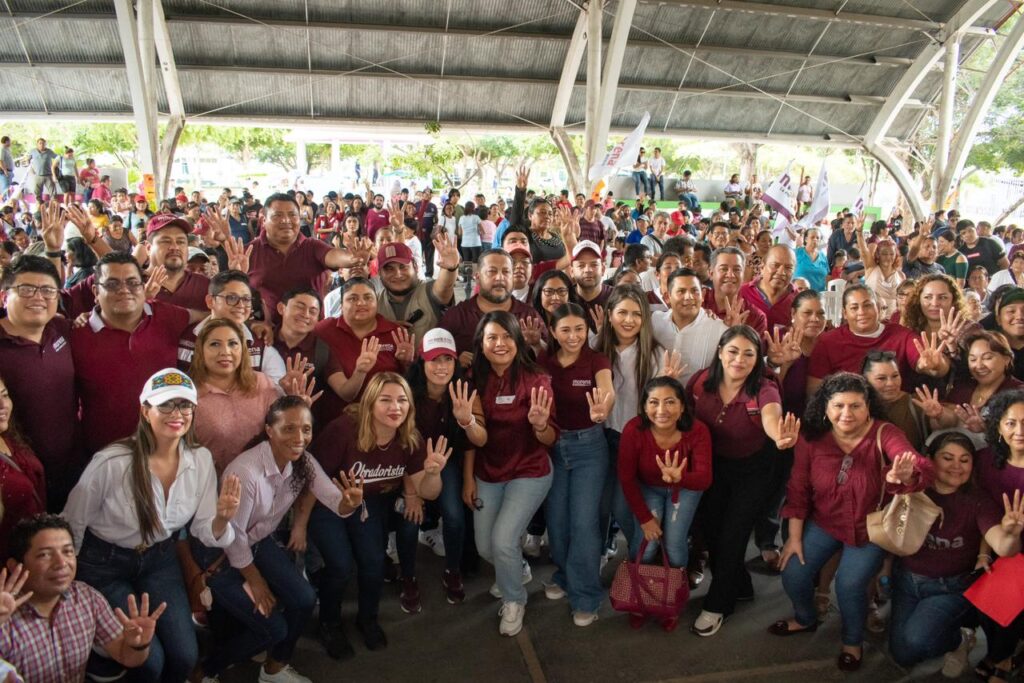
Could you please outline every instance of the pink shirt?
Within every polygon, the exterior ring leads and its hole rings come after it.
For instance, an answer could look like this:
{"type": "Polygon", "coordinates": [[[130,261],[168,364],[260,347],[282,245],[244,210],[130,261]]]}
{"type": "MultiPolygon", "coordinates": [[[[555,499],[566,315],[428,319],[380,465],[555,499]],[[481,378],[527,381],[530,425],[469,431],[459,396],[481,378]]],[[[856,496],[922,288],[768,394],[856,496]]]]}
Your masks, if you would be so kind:
{"type": "Polygon", "coordinates": [[[255,437],[262,431],[267,410],[279,395],[271,380],[261,372],[255,372],[257,384],[253,392],[247,395],[236,389],[230,392],[225,392],[208,384],[198,386],[199,401],[194,416],[195,432],[198,440],[211,451],[218,474],[223,472],[225,468],[245,447],[255,437]]]}
{"type": "MultiPolygon", "coordinates": [[[[242,493],[239,507],[231,523],[235,533],[235,540],[225,551],[231,566],[238,570],[253,563],[252,546],[267,537],[276,529],[299,495],[291,486],[293,467],[289,462],[283,470],[278,469],[269,441],[264,441],[236,457],[225,471],[225,475],[237,475],[240,480],[242,493]]],[[[307,485],[319,502],[336,512],[342,503],[342,493],[332,482],[315,459],[307,452],[303,454],[313,475],[307,485]]]]}

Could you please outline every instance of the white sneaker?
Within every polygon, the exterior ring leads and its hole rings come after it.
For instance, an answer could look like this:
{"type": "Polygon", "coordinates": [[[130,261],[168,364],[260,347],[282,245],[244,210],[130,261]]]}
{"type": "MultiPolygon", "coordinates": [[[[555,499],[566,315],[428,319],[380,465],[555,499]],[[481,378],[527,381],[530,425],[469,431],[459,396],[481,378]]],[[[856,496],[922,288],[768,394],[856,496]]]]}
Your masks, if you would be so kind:
{"type": "Polygon", "coordinates": [[[702,637],[709,637],[715,635],[720,629],[724,621],[724,614],[702,610],[701,612],[691,627],[691,632],[702,637]]]}
{"type": "Polygon", "coordinates": [[[386,552],[387,556],[391,559],[392,563],[399,564],[399,558],[397,548],[396,532],[389,532],[386,552]]]}
{"type": "Polygon", "coordinates": [[[265,669],[261,666],[260,674],[258,679],[259,683],[312,683],[312,680],[299,674],[291,666],[286,665],[282,670],[275,674],[268,674],[265,669]]]}
{"type": "Polygon", "coordinates": [[[202,679],[201,683],[220,683],[220,681],[219,677],[210,677],[204,676],[202,679]]]}
{"type": "Polygon", "coordinates": [[[962,642],[956,650],[946,653],[944,657],[944,663],[941,671],[943,675],[948,678],[959,678],[967,668],[969,655],[976,643],[975,630],[961,627],[962,642]]]}
{"type": "Polygon", "coordinates": [[[501,635],[510,636],[516,636],[522,629],[523,621],[525,613],[525,606],[514,602],[504,602],[499,611],[500,620],[499,631],[501,635]]]}
{"type": "Polygon", "coordinates": [[[522,545],[523,554],[532,558],[539,558],[541,554],[541,537],[536,535],[527,534],[522,545]]]}
{"type": "MultiPolygon", "coordinates": [[[[522,578],[522,584],[525,585],[529,584],[532,580],[532,571],[529,564],[524,559],[523,563],[522,578]]],[[[496,599],[502,599],[503,595],[500,589],[496,583],[493,583],[488,592],[496,599]]]]}
{"type": "Polygon", "coordinates": [[[545,595],[548,600],[559,600],[566,597],[566,591],[555,582],[548,583],[544,581],[543,586],[545,595]]]}
{"type": "Polygon", "coordinates": [[[586,627],[594,623],[599,618],[597,612],[587,612],[577,611],[573,613],[573,620],[575,625],[579,627],[586,627]]]}
{"type": "Polygon", "coordinates": [[[423,531],[419,532],[419,543],[426,546],[432,550],[434,554],[440,557],[445,557],[445,548],[441,529],[439,526],[437,529],[425,532],[423,531]]]}

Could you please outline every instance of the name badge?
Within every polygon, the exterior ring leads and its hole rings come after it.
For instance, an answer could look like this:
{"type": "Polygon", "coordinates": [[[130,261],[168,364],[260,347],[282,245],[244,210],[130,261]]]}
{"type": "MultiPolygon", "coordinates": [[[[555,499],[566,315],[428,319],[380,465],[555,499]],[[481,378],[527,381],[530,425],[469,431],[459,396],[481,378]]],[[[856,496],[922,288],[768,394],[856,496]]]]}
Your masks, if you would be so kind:
{"type": "Polygon", "coordinates": [[[495,400],[496,405],[510,405],[514,403],[516,397],[513,395],[502,396],[498,395],[495,400]]]}

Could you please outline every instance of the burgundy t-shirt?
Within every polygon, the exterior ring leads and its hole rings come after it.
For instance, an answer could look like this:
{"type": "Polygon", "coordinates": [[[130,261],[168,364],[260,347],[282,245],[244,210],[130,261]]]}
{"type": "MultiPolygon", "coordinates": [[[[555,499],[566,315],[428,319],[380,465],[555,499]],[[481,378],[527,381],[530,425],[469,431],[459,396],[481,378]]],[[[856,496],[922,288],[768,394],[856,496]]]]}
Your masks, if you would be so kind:
{"type": "Polygon", "coordinates": [[[608,357],[592,350],[586,344],[582,347],[579,357],[569,366],[563,367],[558,360],[556,352],[544,352],[537,361],[551,375],[551,384],[554,391],[555,400],[560,407],[559,416],[560,427],[564,430],[578,430],[590,428],[596,424],[591,420],[587,395],[596,385],[595,376],[602,370],[612,370],[608,357]]]}
{"type": "Polygon", "coordinates": [[[316,354],[317,338],[315,332],[311,332],[302,339],[297,346],[291,347],[281,338],[280,331],[278,328],[273,345],[273,348],[278,351],[283,360],[286,362],[301,354],[306,360],[306,370],[314,369],[316,358],[316,354]]]}
{"type": "Polygon", "coordinates": [[[792,303],[798,292],[790,285],[790,290],[773,305],[758,286],[760,278],[741,285],[739,295],[747,304],[748,308],[760,310],[765,315],[767,325],[769,330],[780,329],[784,331],[788,329],[792,323],[792,303]]]}
{"type": "MultiPolygon", "coordinates": [[[[323,375],[325,380],[342,371],[348,378],[354,373],[356,361],[361,352],[362,341],[345,321],[343,317],[328,318],[318,322],[313,332],[330,348],[329,358],[323,375]]],[[[371,378],[377,373],[388,371],[401,373],[401,367],[395,355],[396,346],[391,334],[399,325],[377,314],[377,328],[368,335],[378,338],[380,345],[376,363],[367,374],[362,386],[354,400],[358,400],[371,378]]],[[[346,404],[329,386],[325,386],[326,391],[317,404],[317,414],[323,421],[330,421],[337,417],[346,404]]]]}
{"type": "Polygon", "coordinates": [[[981,492],[976,490],[968,492],[959,490],[951,494],[941,494],[930,488],[925,491],[929,498],[942,508],[943,514],[933,525],[921,549],[916,554],[900,559],[903,568],[913,573],[932,578],[954,577],[969,572],[974,569],[982,538],[989,529],[1000,524],[1003,511],[981,492]]]}
{"type": "MultiPolygon", "coordinates": [[[[447,330],[453,335],[458,353],[473,352],[473,340],[477,325],[484,315],[477,303],[478,294],[449,309],[441,319],[439,326],[447,330]]],[[[540,318],[537,312],[531,307],[513,298],[510,311],[517,319],[529,317],[540,318]]]]}
{"type": "Polygon", "coordinates": [[[984,448],[977,453],[975,459],[976,476],[982,488],[995,503],[1002,505],[1002,495],[1006,493],[1012,502],[1015,489],[1024,492],[1024,468],[1005,463],[1001,469],[997,468],[994,461],[994,455],[991,448],[984,448]]]}
{"type": "Polygon", "coordinates": [[[855,335],[847,325],[825,332],[820,337],[811,355],[808,372],[809,376],[820,379],[840,371],[860,373],[864,358],[871,350],[886,350],[895,352],[897,362],[904,380],[904,390],[913,390],[913,386],[907,386],[919,358],[919,354],[913,344],[915,333],[902,325],[887,323],[882,333],[877,337],[867,337],[855,335]]]}
{"type": "Polygon", "coordinates": [[[174,291],[163,288],[156,295],[155,300],[193,310],[204,311],[208,310],[205,298],[208,293],[210,281],[206,276],[186,270],[182,281],[174,291]]]}
{"type": "Polygon", "coordinates": [[[423,470],[425,458],[425,439],[411,452],[405,449],[395,439],[386,447],[373,447],[369,453],[358,449],[358,425],[350,415],[343,414],[328,424],[310,446],[309,451],[317,459],[328,476],[335,478],[342,469],[351,476],[365,478],[364,493],[371,495],[391,492],[401,487],[403,477],[407,474],[414,474],[423,470]]]}
{"type": "MultiPolygon", "coordinates": [[[[759,337],[763,337],[768,327],[767,319],[765,315],[762,311],[747,304],[746,309],[749,312],[745,323],[757,332],[759,337]]],[[[718,307],[714,292],[711,288],[705,288],[702,307],[719,318],[724,320],[725,312],[718,307]]],[[[744,300],[737,294],[737,302],[744,300]]]]}
{"type": "Polygon", "coordinates": [[[782,383],[782,404],[785,411],[794,413],[797,417],[802,417],[806,406],[807,392],[807,376],[810,358],[802,354],[788,369],[782,383]]]}
{"type": "MultiPolygon", "coordinates": [[[[961,405],[970,402],[974,391],[977,387],[977,382],[970,375],[959,379],[955,382],[944,400],[945,403],[956,405],[961,405]]],[[[995,393],[1006,391],[1020,388],[1024,383],[1015,377],[1011,375],[1005,378],[995,393]]]]}
{"type": "Polygon", "coordinates": [[[373,241],[377,232],[380,228],[388,225],[390,220],[390,212],[386,209],[379,210],[374,207],[370,207],[366,213],[365,226],[367,237],[373,241]]]}
{"type": "Polygon", "coordinates": [[[604,308],[613,290],[612,286],[606,283],[601,286],[599,294],[593,299],[588,301],[581,299],[581,304],[587,314],[587,323],[591,331],[597,332],[593,318],[591,314],[593,310],[599,307],[604,308]]]}
{"type": "Polygon", "coordinates": [[[294,288],[309,287],[321,292],[329,274],[326,264],[326,258],[332,247],[320,239],[309,239],[300,234],[286,254],[282,254],[269,243],[264,233],[251,242],[249,275],[251,286],[260,292],[263,307],[275,324],[280,324],[277,305],[284,293],[294,288]]]}
{"type": "Polygon", "coordinates": [[[756,397],[749,396],[742,388],[728,405],[724,404],[717,390],[707,391],[702,386],[694,391],[695,383],[705,381],[706,372],[698,372],[688,381],[687,390],[693,397],[694,413],[711,431],[714,456],[723,458],[740,459],[753,456],[763,448],[768,439],[761,420],[760,410],[772,403],[782,404],[778,384],[767,378],[763,379],[756,397]],[[757,412],[753,413],[755,402],[757,412]]]}
{"type": "MultiPolygon", "coordinates": [[[[520,371],[514,386],[510,380],[511,372],[507,370],[502,377],[490,372],[481,400],[489,437],[486,447],[478,450],[474,463],[475,475],[484,481],[494,483],[506,482],[518,478],[535,478],[545,476],[551,472],[551,465],[547,447],[539,442],[533,429],[527,418],[530,407],[531,389],[544,387],[548,392],[552,391],[550,377],[546,374],[537,374],[520,371]]],[[[551,408],[549,424],[555,431],[556,441],[559,429],[556,419],[556,401],[551,408]]]]}

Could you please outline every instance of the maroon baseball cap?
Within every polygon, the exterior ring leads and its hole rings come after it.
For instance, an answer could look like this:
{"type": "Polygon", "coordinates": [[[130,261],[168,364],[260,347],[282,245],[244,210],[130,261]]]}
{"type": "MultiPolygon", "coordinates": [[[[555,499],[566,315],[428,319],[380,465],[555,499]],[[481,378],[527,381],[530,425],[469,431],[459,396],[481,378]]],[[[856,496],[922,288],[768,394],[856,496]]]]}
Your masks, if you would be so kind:
{"type": "Polygon", "coordinates": [[[136,202],[144,201],[148,201],[146,196],[142,194],[139,194],[135,195],[134,200],[136,202]]]}
{"type": "Polygon", "coordinates": [[[520,254],[524,255],[532,260],[532,254],[530,250],[524,246],[520,245],[515,245],[508,249],[509,256],[515,256],[516,254],[520,254]]]}
{"type": "Polygon", "coordinates": [[[393,242],[382,245],[377,258],[379,268],[382,269],[388,264],[394,262],[405,264],[411,264],[414,260],[413,255],[409,247],[403,243],[399,242],[393,242]]]}
{"type": "Polygon", "coordinates": [[[182,230],[186,235],[192,232],[192,226],[188,221],[173,214],[157,214],[148,221],[146,227],[146,233],[147,237],[165,228],[172,227],[182,230]]]}

